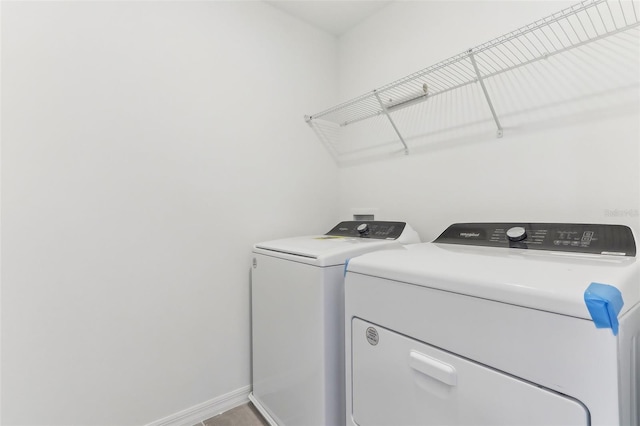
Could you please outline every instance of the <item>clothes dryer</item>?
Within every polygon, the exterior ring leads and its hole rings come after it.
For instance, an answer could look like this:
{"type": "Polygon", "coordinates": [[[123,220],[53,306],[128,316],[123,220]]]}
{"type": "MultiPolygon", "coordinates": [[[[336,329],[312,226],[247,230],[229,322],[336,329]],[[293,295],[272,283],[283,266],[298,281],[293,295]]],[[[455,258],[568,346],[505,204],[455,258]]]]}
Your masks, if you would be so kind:
{"type": "Polygon", "coordinates": [[[400,250],[367,254],[352,260],[348,265],[345,285],[346,335],[347,425],[412,425],[640,425],[640,281],[634,235],[628,226],[546,223],[469,223],[452,225],[432,243],[416,244],[400,250]]]}
{"type": "Polygon", "coordinates": [[[345,412],[344,379],[344,271],[347,260],[362,254],[378,250],[400,248],[403,244],[420,243],[417,233],[407,223],[375,221],[367,222],[348,221],[340,223],[326,234],[284,239],[255,244],[253,251],[252,286],[252,342],[253,390],[249,397],[256,407],[272,425],[338,426],[344,424],[345,412]]]}

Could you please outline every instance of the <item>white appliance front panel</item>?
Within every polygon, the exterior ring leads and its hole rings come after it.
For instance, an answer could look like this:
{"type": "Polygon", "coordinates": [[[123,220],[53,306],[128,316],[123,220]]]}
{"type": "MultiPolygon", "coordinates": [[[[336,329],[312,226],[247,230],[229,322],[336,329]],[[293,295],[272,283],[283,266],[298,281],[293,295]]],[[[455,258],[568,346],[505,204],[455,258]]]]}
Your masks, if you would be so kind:
{"type": "Polygon", "coordinates": [[[331,266],[344,264],[347,259],[369,252],[384,249],[399,248],[403,246],[395,240],[388,240],[344,237],[336,236],[318,235],[314,236],[296,237],[259,243],[254,246],[254,252],[319,266],[331,266]]]}
{"type": "Polygon", "coordinates": [[[343,266],[324,268],[257,254],[252,272],[252,314],[253,396],[258,402],[280,426],[297,425],[319,426],[344,424],[344,325],[343,266]]]}
{"type": "Polygon", "coordinates": [[[361,426],[388,425],[457,425],[552,426],[589,425],[589,414],[579,402],[505,374],[356,318],[352,322],[352,413],[354,423],[361,426]]]}
{"type": "MultiPolygon", "coordinates": [[[[345,287],[345,300],[347,347],[351,346],[351,319],[355,317],[362,319],[490,367],[581,401],[590,411],[592,425],[607,425],[621,424],[619,401],[619,375],[631,375],[629,367],[618,371],[618,344],[623,335],[614,336],[610,329],[597,329],[591,321],[551,313],[391,280],[347,272],[345,287]]],[[[350,380],[353,364],[347,352],[347,396],[352,393],[350,380]]],[[[351,413],[351,399],[347,399],[347,413],[351,413]]],[[[621,318],[621,326],[626,326],[627,314],[621,318]]],[[[640,317],[636,316],[630,320],[637,321],[640,317]]]]}
{"type": "Polygon", "coordinates": [[[467,246],[444,244],[425,243],[406,246],[403,250],[386,253],[374,253],[363,255],[349,263],[348,271],[357,273],[396,280],[423,286],[565,315],[592,320],[584,301],[584,292],[592,282],[611,285],[620,290],[624,303],[620,316],[640,301],[639,271],[637,258],[597,255],[467,246]]]}

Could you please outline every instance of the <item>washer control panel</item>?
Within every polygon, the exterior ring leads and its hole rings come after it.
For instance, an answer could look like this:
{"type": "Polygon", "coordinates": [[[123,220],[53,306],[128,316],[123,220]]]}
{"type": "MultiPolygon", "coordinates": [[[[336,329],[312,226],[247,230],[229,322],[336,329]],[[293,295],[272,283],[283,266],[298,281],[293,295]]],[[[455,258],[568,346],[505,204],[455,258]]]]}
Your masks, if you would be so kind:
{"type": "Polygon", "coordinates": [[[326,235],[333,236],[354,237],[378,239],[396,239],[400,237],[406,225],[406,222],[374,221],[346,221],[338,224],[333,229],[326,233],[326,235]]]}
{"type": "Polygon", "coordinates": [[[632,231],[629,227],[621,225],[594,224],[550,223],[461,223],[451,225],[433,242],[441,243],[497,247],[542,250],[626,256],[636,256],[636,246],[632,231]]]}

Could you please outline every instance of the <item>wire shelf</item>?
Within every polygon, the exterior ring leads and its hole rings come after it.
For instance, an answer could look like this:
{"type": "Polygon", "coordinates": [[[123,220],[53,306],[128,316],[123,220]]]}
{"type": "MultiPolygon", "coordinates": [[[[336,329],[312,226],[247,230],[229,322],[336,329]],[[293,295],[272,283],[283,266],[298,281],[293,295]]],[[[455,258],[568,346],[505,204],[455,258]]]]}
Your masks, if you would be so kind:
{"type": "Polygon", "coordinates": [[[408,147],[401,131],[396,125],[393,118],[396,111],[421,103],[435,96],[451,92],[466,86],[479,84],[491,111],[497,130],[498,137],[502,137],[502,128],[484,81],[496,76],[621,32],[637,29],[640,25],[638,5],[634,1],[618,0],[586,0],[542,19],[402,78],[363,95],[313,115],[304,117],[336,158],[340,158],[340,145],[345,143],[344,138],[339,138],[342,129],[373,117],[385,116],[395,133],[395,144],[399,140],[408,154],[408,147]]]}

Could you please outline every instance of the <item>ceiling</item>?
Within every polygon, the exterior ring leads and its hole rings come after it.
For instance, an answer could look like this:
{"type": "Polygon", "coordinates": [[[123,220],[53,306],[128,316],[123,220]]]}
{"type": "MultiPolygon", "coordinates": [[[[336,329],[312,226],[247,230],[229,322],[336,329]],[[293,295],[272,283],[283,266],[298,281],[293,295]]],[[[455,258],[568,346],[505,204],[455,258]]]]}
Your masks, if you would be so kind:
{"type": "Polygon", "coordinates": [[[342,1],[334,0],[282,0],[278,1],[266,0],[267,3],[318,28],[336,36],[340,36],[379,10],[391,3],[394,0],[355,0],[342,1]]]}

